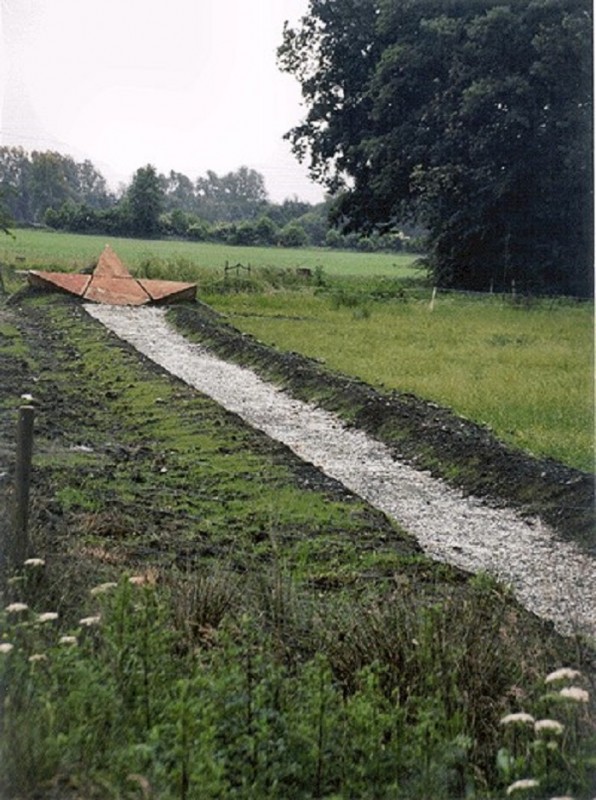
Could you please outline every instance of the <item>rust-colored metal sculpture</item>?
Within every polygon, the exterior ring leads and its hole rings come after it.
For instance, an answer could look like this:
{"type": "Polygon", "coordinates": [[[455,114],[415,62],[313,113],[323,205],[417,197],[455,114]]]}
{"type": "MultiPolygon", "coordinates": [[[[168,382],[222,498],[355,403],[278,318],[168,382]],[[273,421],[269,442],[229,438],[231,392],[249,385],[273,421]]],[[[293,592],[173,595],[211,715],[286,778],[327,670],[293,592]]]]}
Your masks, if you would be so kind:
{"type": "Polygon", "coordinates": [[[196,284],[173,281],[142,279],[133,277],[122,263],[110,246],[106,245],[93,272],[89,275],[78,273],[64,273],[29,270],[27,279],[31,285],[49,290],[66,292],[80,297],[88,301],[107,304],[136,306],[148,303],[169,303],[182,300],[194,300],[196,295],[196,284]]]}

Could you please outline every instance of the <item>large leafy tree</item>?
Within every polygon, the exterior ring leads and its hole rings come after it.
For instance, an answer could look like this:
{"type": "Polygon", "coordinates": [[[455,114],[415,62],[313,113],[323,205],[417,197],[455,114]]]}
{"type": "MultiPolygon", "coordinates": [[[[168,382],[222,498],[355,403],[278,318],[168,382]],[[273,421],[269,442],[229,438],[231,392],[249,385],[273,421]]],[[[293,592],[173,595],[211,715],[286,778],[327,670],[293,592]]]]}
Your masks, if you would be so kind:
{"type": "Polygon", "coordinates": [[[217,220],[227,222],[238,221],[244,219],[257,219],[263,212],[267,203],[267,193],[263,176],[255,170],[242,166],[237,170],[221,176],[209,169],[206,175],[197,179],[196,184],[197,210],[200,216],[210,221],[217,220]]]}
{"type": "Polygon", "coordinates": [[[584,293],[591,291],[593,198],[592,183],[592,10],[587,0],[521,0],[507,4],[492,0],[310,0],[309,12],[296,30],[286,26],[279,53],[280,67],[299,78],[308,112],[304,121],[287,134],[298,157],[309,160],[312,175],[336,193],[335,220],[347,230],[389,230],[410,212],[429,229],[430,264],[438,284],[480,289],[506,287],[514,280],[522,288],[584,293]]]}
{"type": "Polygon", "coordinates": [[[70,156],[52,151],[35,151],[28,153],[22,147],[0,147],[0,189],[3,193],[8,210],[15,220],[21,222],[37,222],[43,219],[48,209],[57,210],[66,203],[73,204],[85,204],[92,208],[105,208],[114,202],[114,198],[110,195],[104,178],[88,160],[78,164],[70,156]]]}
{"type": "Polygon", "coordinates": [[[32,155],[29,182],[35,221],[40,221],[48,208],[56,209],[69,200],[75,200],[75,189],[76,171],[74,162],[69,158],[63,156],[59,153],[51,151],[42,152],[34,151],[32,155]]]}
{"type": "Polygon", "coordinates": [[[107,183],[104,177],[96,168],[90,160],[86,160],[81,163],[74,163],[74,172],[72,180],[75,188],[76,198],[78,202],[83,202],[92,208],[97,209],[105,209],[111,206],[115,202],[115,198],[108,188],[107,183]]]}
{"type": "Polygon", "coordinates": [[[162,177],[165,195],[165,211],[180,210],[187,213],[194,213],[197,209],[197,199],[195,193],[195,187],[193,181],[185,175],[171,169],[167,177],[162,177]]]}
{"type": "Polygon", "coordinates": [[[30,182],[31,162],[28,154],[22,147],[0,147],[0,187],[7,210],[11,217],[19,221],[31,221],[33,217],[31,199],[30,182]]]}
{"type": "Polygon", "coordinates": [[[142,237],[153,237],[159,233],[159,218],[164,206],[164,190],[162,181],[153,166],[149,164],[144,167],[138,169],[135,173],[123,203],[129,209],[132,231],[134,235],[142,237]]]}

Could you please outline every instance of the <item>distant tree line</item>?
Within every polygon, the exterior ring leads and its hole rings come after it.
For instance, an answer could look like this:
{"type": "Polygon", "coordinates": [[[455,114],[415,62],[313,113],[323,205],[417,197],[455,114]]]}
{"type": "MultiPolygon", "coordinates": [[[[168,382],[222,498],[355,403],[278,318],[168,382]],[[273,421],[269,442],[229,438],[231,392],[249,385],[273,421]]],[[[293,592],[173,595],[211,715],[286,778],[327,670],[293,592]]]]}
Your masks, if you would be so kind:
{"type": "Polygon", "coordinates": [[[106,209],[115,202],[116,198],[109,190],[104,178],[90,161],[76,162],[70,157],[51,151],[35,151],[29,153],[20,147],[2,146],[0,150],[0,191],[5,212],[14,222],[30,224],[43,222],[47,208],[57,209],[65,203],[79,204],[84,203],[92,209],[106,209]]]}
{"type": "Polygon", "coordinates": [[[239,245],[323,246],[371,251],[388,249],[398,251],[418,243],[399,229],[382,235],[377,234],[343,233],[329,225],[329,216],[332,200],[313,205],[293,197],[276,204],[269,200],[263,176],[258,172],[243,166],[222,176],[211,171],[193,181],[184,174],[172,171],[167,175],[159,174],[151,164],[137,169],[129,186],[122,186],[117,194],[110,191],[101,173],[88,160],[78,164],[70,157],[53,151],[28,153],[20,147],[0,147],[0,192],[4,200],[5,221],[11,218],[18,224],[43,224],[58,230],[145,238],[172,237],[239,245]]]}

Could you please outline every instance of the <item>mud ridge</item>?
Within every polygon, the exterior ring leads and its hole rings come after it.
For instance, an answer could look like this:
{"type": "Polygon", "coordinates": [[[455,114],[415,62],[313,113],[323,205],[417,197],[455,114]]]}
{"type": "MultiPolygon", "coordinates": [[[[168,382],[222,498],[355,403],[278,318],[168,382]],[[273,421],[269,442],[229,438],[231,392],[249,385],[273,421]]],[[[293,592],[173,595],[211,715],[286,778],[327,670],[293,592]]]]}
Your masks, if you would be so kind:
{"type": "Polygon", "coordinates": [[[596,555],[594,489],[594,475],[564,465],[552,459],[537,458],[500,442],[488,428],[458,416],[450,410],[412,395],[395,391],[383,392],[359,380],[330,371],[321,364],[300,354],[280,352],[237,330],[221,316],[204,304],[179,306],[169,312],[171,320],[183,331],[195,336],[219,356],[250,367],[267,379],[272,379],[299,399],[315,401],[317,406],[350,418],[350,425],[366,432],[384,443],[395,457],[417,468],[426,470],[469,494],[484,498],[498,505],[512,506],[524,515],[539,516],[564,538],[573,541],[592,555],[596,555]]]}

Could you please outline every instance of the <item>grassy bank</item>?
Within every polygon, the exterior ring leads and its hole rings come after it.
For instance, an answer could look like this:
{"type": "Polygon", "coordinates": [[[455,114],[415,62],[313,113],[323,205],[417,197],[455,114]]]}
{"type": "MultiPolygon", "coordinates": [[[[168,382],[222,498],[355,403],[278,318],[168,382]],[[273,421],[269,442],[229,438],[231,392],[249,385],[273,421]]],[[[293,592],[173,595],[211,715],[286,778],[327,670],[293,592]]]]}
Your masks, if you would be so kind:
{"type": "Polygon", "coordinates": [[[590,472],[594,467],[593,358],[593,305],[550,301],[513,302],[511,298],[485,297],[480,299],[458,294],[439,295],[431,309],[431,292],[402,292],[392,281],[353,281],[341,284],[330,281],[321,290],[296,292],[213,294],[204,299],[227,316],[234,326],[282,350],[295,351],[323,361],[329,368],[357,377],[374,386],[408,392],[452,408],[456,413],[489,426],[499,439],[539,456],[548,456],[590,472]]]}
{"type": "Polygon", "coordinates": [[[216,404],[161,372],[66,300],[38,297],[5,314],[0,327],[0,423],[5,441],[10,441],[11,417],[21,392],[34,391],[37,407],[31,526],[34,562],[18,566],[3,591],[0,618],[0,727],[1,793],[8,800],[81,796],[91,798],[156,797],[181,800],[227,797],[262,798],[497,798],[518,779],[533,777],[542,792],[589,797],[594,727],[589,652],[580,641],[566,641],[518,606],[496,582],[427,560],[414,541],[379,513],[216,404]],[[532,724],[506,715],[520,711],[559,722],[560,730],[532,724]],[[564,663],[583,673],[545,684],[545,676],[564,663]],[[566,698],[559,689],[573,682],[581,693],[566,698]]]}

